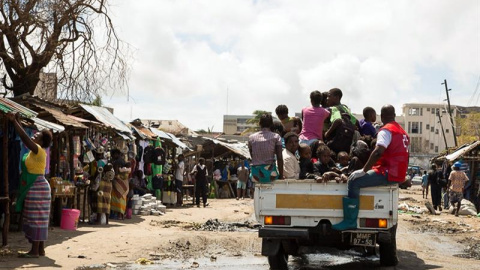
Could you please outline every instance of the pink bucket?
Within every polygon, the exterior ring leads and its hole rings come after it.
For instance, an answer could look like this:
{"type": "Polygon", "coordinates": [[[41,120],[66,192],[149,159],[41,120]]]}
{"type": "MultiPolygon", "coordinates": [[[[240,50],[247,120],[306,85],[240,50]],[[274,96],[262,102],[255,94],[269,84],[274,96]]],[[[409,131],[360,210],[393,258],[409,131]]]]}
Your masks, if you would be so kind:
{"type": "Polygon", "coordinates": [[[66,230],[76,230],[77,228],[78,223],[80,214],[80,210],[76,209],[62,209],[62,213],[61,220],[60,228],[66,230]]]}

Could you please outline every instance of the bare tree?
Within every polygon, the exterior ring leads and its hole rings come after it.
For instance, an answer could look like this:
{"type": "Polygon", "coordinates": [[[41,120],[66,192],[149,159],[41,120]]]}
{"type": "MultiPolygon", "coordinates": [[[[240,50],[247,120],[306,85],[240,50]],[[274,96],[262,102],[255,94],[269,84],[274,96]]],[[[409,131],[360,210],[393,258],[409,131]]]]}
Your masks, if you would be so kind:
{"type": "Polygon", "coordinates": [[[16,96],[26,93],[33,94],[41,71],[56,73],[58,77],[59,89],[58,97],[82,101],[92,101],[99,94],[111,89],[117,90],[126,87],[127,69],[123,45],[116,33],[108,12],[107,0],[0,0],[0,65],[7,73],[2,79],[3,86],[16,96]]]}

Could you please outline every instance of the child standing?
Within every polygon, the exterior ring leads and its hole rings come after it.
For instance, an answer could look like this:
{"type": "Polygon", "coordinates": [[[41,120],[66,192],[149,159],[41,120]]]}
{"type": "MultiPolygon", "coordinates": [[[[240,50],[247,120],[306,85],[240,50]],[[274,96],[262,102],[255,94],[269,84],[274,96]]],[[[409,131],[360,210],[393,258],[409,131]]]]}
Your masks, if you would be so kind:
{"type": "Polygon", "coordinates": [[[422,198],[423,198],[427,199],[428,195],[428,178],[427,171],[425,171],[423,172],[422,181],[422,185],[421,183],[422,189],[422,198]]]}
{"type": "Polygon", "coordinates": [[[376,111],[371,107],[366,107],[363,109],[363,113],[364,119],[359,120],[359,131],[362,136],[369,135],[375,138],[377,133],[375,128],[372,123],[376,122],[376,111]]]}

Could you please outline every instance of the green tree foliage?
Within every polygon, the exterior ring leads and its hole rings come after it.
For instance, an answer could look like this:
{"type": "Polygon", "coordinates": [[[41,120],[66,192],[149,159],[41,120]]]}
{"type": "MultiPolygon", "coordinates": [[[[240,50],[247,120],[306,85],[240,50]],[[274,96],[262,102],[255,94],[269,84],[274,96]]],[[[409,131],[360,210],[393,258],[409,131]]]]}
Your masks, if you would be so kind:
{"type": "Polygon", "coordinates": [[[58,83],[57,97],[80,101],[92,101],[96,95],[109,89],[121,89],[126,86],[127,72],[127,65],[122,53],[121,42],[117,36],[108,12],[108,0],[27,0],[0,0],[0,70],[5,73],[2,79],[2,85],[16,96],[26,93],[33,94],[38,82],[41,71],[57,74],[58,83]]]}
{"type": "Polygon", "coordinates": [[[472,142],[480,139],[480,113],[471,113],[462,118],[458,116],[456,120],[457,126],[457,134],[460,136],[457,136],[459,145],[472,142]]]}
{"type": "Polygon", "coordinates": [[[260,127],[259,123],[261,115],[265,114],[264,113],[270,114],[272,113],[267,111],[261,110],[256,110],[253,112],[254,118],[246,120],[248,124],[253,124],[256,126],[248,128],[242,132],[242,135],[247,135],[245,134],[252,133],[258,131],[259,131],[260,127]]]}

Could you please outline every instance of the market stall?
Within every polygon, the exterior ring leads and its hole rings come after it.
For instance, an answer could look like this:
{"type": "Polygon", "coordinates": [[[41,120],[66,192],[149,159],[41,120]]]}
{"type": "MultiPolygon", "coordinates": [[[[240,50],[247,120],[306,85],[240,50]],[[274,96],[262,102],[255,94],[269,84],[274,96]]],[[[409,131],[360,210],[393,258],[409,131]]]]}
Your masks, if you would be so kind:
{"type": "Polygon", "coordinates": [[[474,142],[467,144],[462,145],[450,154],[445,155],[437,158],[437,162],[442,162],[443,167],[449,166],[459,160],[462,164],[462,169],[467,175],[470,181],[467,184],[465,190],[465,199],[467,199],[474,203],[478,210],[480,208],[479,192],[480,180],[480,141],[474,141],[474,142]]]}

